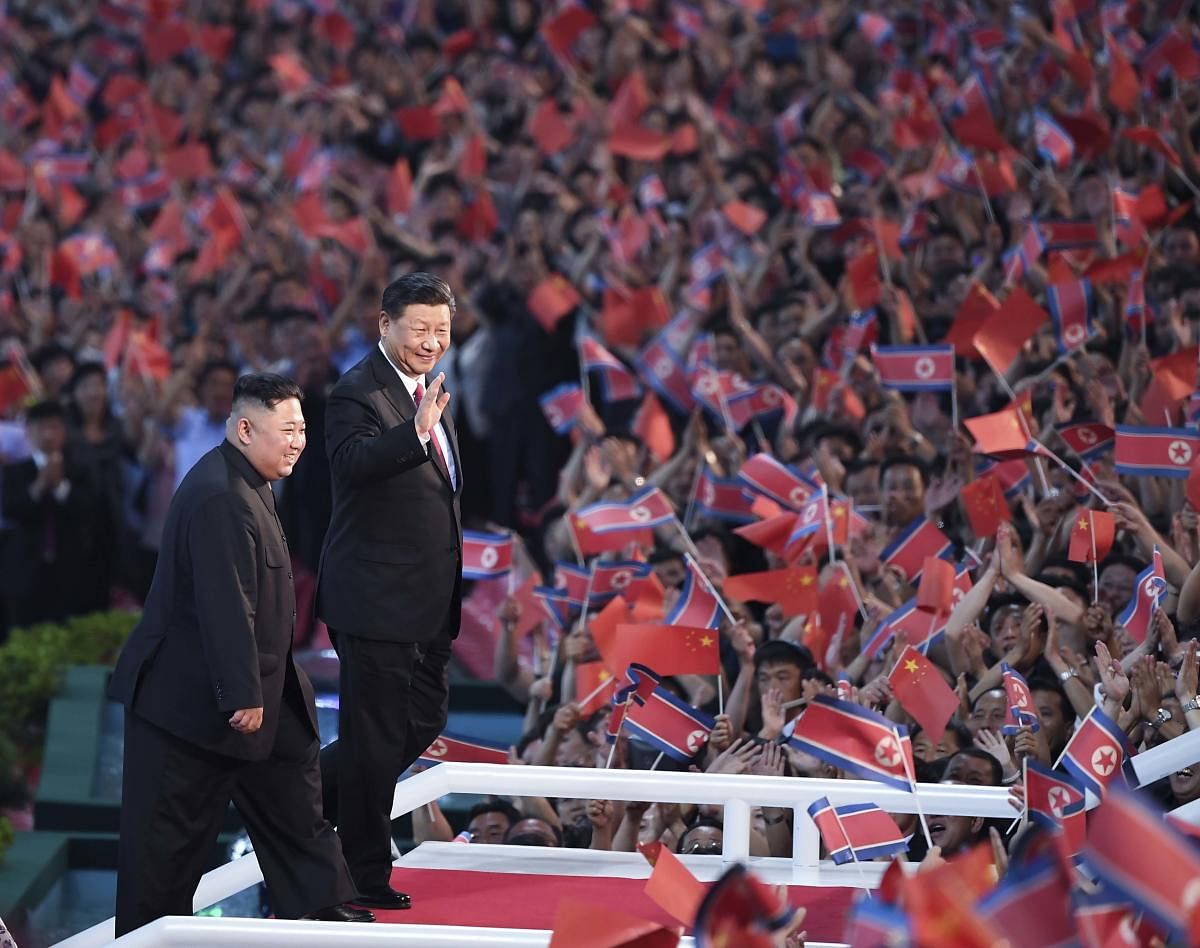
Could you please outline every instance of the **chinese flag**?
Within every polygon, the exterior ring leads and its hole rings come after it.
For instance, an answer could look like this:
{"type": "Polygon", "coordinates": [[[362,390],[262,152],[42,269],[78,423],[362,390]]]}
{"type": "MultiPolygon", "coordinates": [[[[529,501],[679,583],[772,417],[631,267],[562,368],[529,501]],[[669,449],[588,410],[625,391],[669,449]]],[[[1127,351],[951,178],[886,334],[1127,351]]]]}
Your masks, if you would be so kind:
{"type": "Polygon", "coordinates": [[[1087,510],[1076,514],[1070,538],[1068,557],[1071,561],[1085,563],[1102,561],[1108,554],[1114,542],[1115,520],[1113,515],[1105,511],[1087,510]]]}
{"type": "Polygon", "coordinates": [[[661,908],[689,928],[694,924],[700,904],[706,893],[706,886],[695,877],[670,850],[658,840],[645,845],[639,845],[639,850],[653,868],[644,890],[646,895],[661,908]]]}
{"type": "Polygon", "coordinates": [[[797,518],[797,514],[788,512],[755,523],[735,528],[733,532],[757,546],[783,556],[797,518]]]}
{"type": "Polygon", "coordinates": [[[463,150],[457,170],[459,179],[465,182],[472,181],[483,176],[486,170],[487,156],[485,145],[481,135],[476,134],[469,138],[463,150]]]}
{"type": "Polygon", "coordinates": [[[601,655],[604,663],[611,673],[617,676],[623,675],[628,665],[628,661],[618,668],[614,662],[609,661],[607,656],[614,653],[619,625],[630,623],[631,606],[623,597],[619,596],[609,602],[606,606],[593,616],[589,617],[587,630],[601,655]]]}
{"type": "Polygon", "coordinates": [[[767,217],[766,213],[756,206],[735,200],[722,205],[721,211],[731,224],[747,236],[752,236],[760,230],[766,221],[767,217]]]}
{"type": "Polygon", "coordinates": [[[434,113],[440,116],[468,112],[470,108],[470,103],[459,81],[451,75],[443,83],[441,93],[433,108],[434,113]]]}
{"type": "Polygon", "coordinates": [[[679,944],[680,934],[657,923],[627,915],[608,905],[593,905],[573,899],[562,899],[557,904],[552,933],[548,948],[674,948],[679,944]]]}
{"type": "Polygon", "coordinates": [[[919,584],[916,604],[918,609],[937,614],[948,614],[951,608],[955,576],[954,566],[949,562],[939,557],[925,557],[919,584]]]}
{"type": "Polygon", "coordinates": [[[621,83],[607,109],[607,116],[610,127],[635,126],[650,102],[643,76],[636,68],[621,83]]]}
{"type": "Polygon", "coordinates": [[[999,310],[1000,304],[989,290],[977,281],[970,285],[958,309],[953,323],[944,341],[954,346],[956,355],[968,358],[978,358],[979,354],[973,341],[976,334],[982,327],[986,319],[999,310]]]}
{"type": "Polygon", "coordinates": [[[646,446],[650,454],[659,464],[664,463],[673,455],[675,448],[675,437],[671,427],[669,416],[653,391],[647,391],[640,407],[634,417],[631,428],[632,433],[646,446]]]}
{"type": "Polygon", "coordinates": [[[579,703],[580,715],[585,718],[609,703],[612,695],[612,685],[616,680],[601,660],[576,664],[575,669],[575,700],[579,703]],[[605,688],[605,683],[611,687],[605,688]]]}
{"type": "Polygon", "coordinates": [[[1029,440],[1016,409],[1006,408],[1001,411],[966,419],[963,422],[975,441],[975,453],[994,455],[1007,459],[1028,453],[1029,440]]]}
{"type": "Polygon", "coordinates": [[[661,675],[676,675],[691,674],[710,675],[720,673],[719,635],[715,630],[682,626],[667,626],[651,623],[625,623],[616,626],[615,634],[606,649],[596,639],[606,664],[613,674],[622,674],[631,662],[647,665],[661,675]]]}
{"type": "Polygon", "coordinates": [[[958,707],[958,698],[955,692],[948,686],[935,665],[910,645],[906,644],[895,667],[889,675],[888,680],[894,694],[904,708],[926,732],[935,744],[941,737],[950,718],[958,707]]]}
{"type": "Polygon", "coordinates": [[[1180,157],[1173,147],[1167,143],[1160,133],[1149,126],[1140,125],[1127,128],[1122,132],[1122,136],[1152,150],[1156,151],[1164,157],[1171,166],[1178,168],[1182,166],[1180,157]]]}
{"type": "Polygon", "coordinates": [[[528,309],[547,333],[551,332],[559,321],[579,304],[581,297],[569,281],[560,274],[554,273],[543,279],[531,292],[527,300],[528,309]]]}
{"type": "Polygon", "coordinates": [[[599,321],[599,327],[606,343],[613,347],[628,346],[636,346],[641,342],[642,329],[631,295],[627,289],[609,286],[603,291],[602,306],[599,321]]]}
{"type": "Polygon", "coordinates": [[[914,934],[913,943],[928,948],[988,948],[1001,942],[998,935],[975,910],[975,903],[984,893],[995,887],[996,875],[990,852],[990,844],[985,842],[939,866],[903,880],[903,906],[910,917],[914,934]]]}
{"type": "Polygon", "coordinates": [[[276,76],[283,91],[288,94],[298,93],[307,87],[312,81],[311,75],[294,52],[277,53],[269,58],[269,63],[276,76]]]}
{"type": "Polygon", "coordinates": [[[398,107],[393,114],[405,137],[411,141],[419,141],[436,139],[441,134],[441,125],[439,116],[433,107],[429,106],[398,107]]]}
{"type": "Polygon", "coordinates": [[[485,241],[491,238],[499,223],[498,217],[490,191],[485,186],[475,189],[474,198],[464,210],[458,224],[458,232],[467,239],[473,242],[485,241]]]}
{"type": "Polygon", "coordinates": [[[389,215],[405,214],[409,211],[412,201],[412,178],[410,165],[406,158],[400,157],[389,173],[387,184],[386,195],[387,206],[389,215]]]}
{"type": "Polygon", "coordinates": [[[825,666],[825,656],[828,644],[840,628],[845,635],[853,633],[858,610],[858,602],[851,578],[845,565],[839,562],[833,565],[825,583],[820,592],[817,617],[820,628],[819,644],[816,648],[817,637],[812,644],[806,635],[806,640],[823,669],[825,666]]]}
{"type": "Polygon", "coordinates": [[[165,153],[163,157],[163,166],[168,177],[175,181],[190,181],[200,178],[212,177],[215,173],[207,145],[199,142],[194,142],[180,146],[165,153]]]}
{"type": "Polygon", "coordinates": [[[998,309],[985,319],[973,340],[975,347],[997,375],[1004,375],[1016,359],[1023,346],[1047,320],[1047,314],[1022,287],[1015,287],[1008,295],[998,309]]]}
{"type": "Polygon", "coordinates": [[[564,8],[562,12],[544,21],[541,26],[541,31],[547,43],[560,58],[570,61],[572,45],[585,30],[597,24],[597,19],[589,10],[582,6],[572,4],[564,8]]]}
{"type": "Polygon", "coordinates": [[[724,580],[722,592],[729,598],[779,604],[787,617],[811,612],[817,607],[817,576],[815,567],[790,567],[784,569],[742,574],[724,580]]]}
{"type": "Polygon", "coordinates": [[[984,538],[994,536],[1000,524],[1011,520],[1011,514],[1001,486],[995,477],[989,474],[979,478],[963,486],[960,492],[960,498],[972,532],[976,538],[984,538]]]}

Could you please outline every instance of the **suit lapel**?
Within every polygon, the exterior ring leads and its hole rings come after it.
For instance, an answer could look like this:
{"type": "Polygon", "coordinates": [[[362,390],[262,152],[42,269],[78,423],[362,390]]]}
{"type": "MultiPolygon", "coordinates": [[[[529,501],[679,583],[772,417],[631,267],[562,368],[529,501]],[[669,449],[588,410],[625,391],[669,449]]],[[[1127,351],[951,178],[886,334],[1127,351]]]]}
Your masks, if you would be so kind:
{"type": "MultiPolygon", "coordinates": [[[[377,345],[371,350],[370,357],[372,370],[381,386],[384,396],[405,423],[415,416],[416,407],[412,397],[397,373],[377,345]]],[[[456,438],[449,412],[442,415],[442,424],[457,470],[461,471],[456,438]]],[[[449,488],[456,491],[455,486],[450,484],[449,471],[434,450],[431,459],[434,468],[449,488]]],[[[462,481],[461,472],[457,480],[460,486],[462,481]]]]}

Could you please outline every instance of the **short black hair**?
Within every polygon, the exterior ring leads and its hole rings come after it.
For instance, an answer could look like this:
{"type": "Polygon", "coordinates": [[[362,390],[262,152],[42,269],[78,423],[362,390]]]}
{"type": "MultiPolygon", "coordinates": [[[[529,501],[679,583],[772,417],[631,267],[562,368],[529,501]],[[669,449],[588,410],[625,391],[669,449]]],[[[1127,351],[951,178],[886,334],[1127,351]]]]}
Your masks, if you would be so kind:
{"type": "Polygon", "coordinates": [[[56,400],[45,400],[32,405],[27,411],[25,417],[26,425],[49,420],[58,420],[66,424],[66,411],[64,406],[56,400]]]}
{"type": "Polygon", "coordinates": [[[201,388],[212,374],[219,371],[226,371],[237,377],[238,373],[238,367],[229,361],[224,359],[214,359],[206,362],[202,367],[197,376],[196,385],[197,389],[201,388]]]}
{"type": "Polygon", "coordinates": [[[252,373],[241,376],[235,384],[233,402],[235,406],[245,402],[249,402],[272,410],[279,402],[292,398],[303,401],[303,393],[299,385],[292,379],[273,373],[252,373]]]}
{"type": "Polygon", "coordinates": [[[899,454],[895,455],[889,455],[880,462],[880,480],[881,484],[888,470],[894,467],[910,466],[917,470],[923,486],[928,487],[930,480],[930,473],[928,465],[921,459],[912,455],[899,454]]]}
{"type": "Polygon", "coordinates": [[[806,646],[784,639],[775,639],[763,643],[755,649],[754,664],[756,673],[766,664],[790,664],[800,669],[803,675],[817,668],[811,652],[806,646]]]}
{"type": "Polygon", "coordinates": [[[456,302],[452,291],[446,281],[435,275],[427,272],[417,271],[402,276],[388,285],[382,296],[381,309],[393,319],[397,319],[403,316],[405,307],[411,304],[426,305],[448,305],[452,318],[456,310],[456,302]]]}
{"type": "Polygon", "coordinates": [[[707,828],[719,830],[723,832],[723,823],[719,820],[711,817],[697,816],[691,822],[680,836],[676,845],[676,852],[680,854],[684,854],[683,846],[689,833],[696,829],[703,828],[707,828]]]}
{"type": "Polygon", "coordinates": [[[965,756],[988,763],[992,776],[991,786],[1001,786],[1003,778],[1003,769],[1001,763],[990,754],[977,747],[969,746],[963,748],[951,755],[947,764],[947,768],[954,757],[965,756]]]}
{"type": "Polygon", "coordinates": [[[521,813],[509,801],[497,798],[482,801],[471,807],[467,814],[466,823],[468,827],[472,821],[479,816],[489,813],[500,813],[508,819],[510,828],[522,819],[521,813]]]}
{"type": "Polygon", "coordinates": [[[72,391],[84,380],[91,376],[100,376],[107,385],[108,373],[104,364],[96,361],[87,361],[77,365],[67,388],[72,391]]]}
{"type": "Polygon", "coordinates": [[[66,359],[74,365],[76,361],[73,353],[59,342],[50,341],[35,349],[29,356],[30,363],[37,372],[42,372],[50,363],[59,359],[66,359]]]}

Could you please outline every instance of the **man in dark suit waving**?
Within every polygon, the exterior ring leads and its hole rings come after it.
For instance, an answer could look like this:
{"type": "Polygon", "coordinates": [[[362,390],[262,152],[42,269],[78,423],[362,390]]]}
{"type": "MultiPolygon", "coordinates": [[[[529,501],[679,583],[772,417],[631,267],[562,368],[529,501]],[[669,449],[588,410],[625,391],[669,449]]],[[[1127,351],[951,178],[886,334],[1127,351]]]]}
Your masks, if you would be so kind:
{"type": "Polygon", "coordinates": [[[324,545],[318,583],[317,612],[327,624],[340,661],[339,740],[322,751],[327,817],[337,823],[348,865],[360,895],[355,904],[381,908],[408,908],[409,897],[390,888],[391,851],[390,814],[396,779],[440,733],[447,717],[447,665],[453,638],[458,634],[461,608],[462,534],[459,505],[463,478],[442,375],[426,377],[449,347],[455,300],[447,283],[428,273],[412,273],[393,282],[383,293],[378,346],[341,377],[330,393],[326,416],[326,440],[333,480],[333,512],[324,545]],[[329,788],[336,781],[336,805],[329,788]]]}
{"type": "Polygon", "coordinates": [[[115,932],[118,936],[164,915],[191,915],[193,896],[231,798],[247,826],[277,917],[294,918],[310,914],[325,920],[374,921],[372,913],[343,906],[355,893],[335,832],[322,817],[318,735],[312,688],[305,674],[294,664],[291,648],[296,612],[288,551],[269,483],[289,475],[306,442],[299,388],[290,379],[266,374],[239,378],[224,442],[204,455],[188,473],[171,501],[158,562],[143,616],[121,654],[110,685],[110,695],[126,705],[124,766],[115,932]]]}

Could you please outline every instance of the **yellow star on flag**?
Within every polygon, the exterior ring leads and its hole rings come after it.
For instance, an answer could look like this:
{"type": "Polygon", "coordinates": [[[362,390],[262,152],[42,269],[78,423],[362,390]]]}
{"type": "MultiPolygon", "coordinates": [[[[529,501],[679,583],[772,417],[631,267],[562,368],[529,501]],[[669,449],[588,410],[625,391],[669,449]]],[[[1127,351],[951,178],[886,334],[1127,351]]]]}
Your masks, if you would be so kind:
{"type": "Polygon", "coordinates": [[[1081,518],[1077,523],[1077,527],[1081,530],[1086,531],[1089,529],[1088,524],[1088,520],[1081,518]]]}
{"type": "Polygon", "coordinates": [[[914,659],[910,658],[905,661],[905,670],[909,672],[916,673],[919,667],[917,662],[914,659]]]}
{"type": "Polygon", "coordinates": [[[705,647],[709,647],[713,644],[713,639],[709,636],[705,635],[701,640],[701,645],[705,647]]]}

